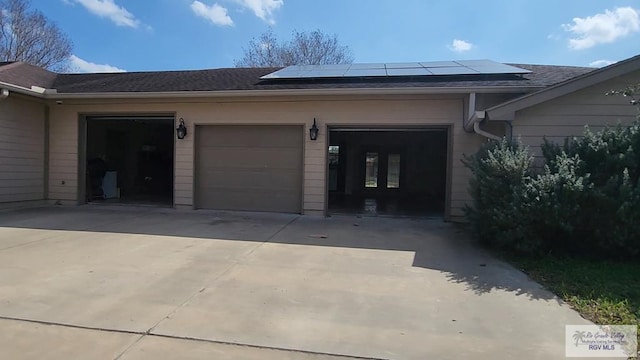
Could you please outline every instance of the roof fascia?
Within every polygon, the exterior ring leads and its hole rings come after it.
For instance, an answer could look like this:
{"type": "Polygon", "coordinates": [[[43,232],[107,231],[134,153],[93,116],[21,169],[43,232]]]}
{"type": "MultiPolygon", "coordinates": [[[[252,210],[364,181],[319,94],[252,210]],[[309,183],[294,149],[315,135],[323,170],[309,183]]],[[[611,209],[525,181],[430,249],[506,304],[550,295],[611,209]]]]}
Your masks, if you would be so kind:
{"type": "Polygon", "coordinates": [[[10,92],[14,92],[39,98],[45,98],[46,92],[40,91],[38,91],[31,89],[8,83],[4,82],[0,82],[0,88],[3,88],[9,90],[10,92]]]}
{"type": "Polygon", "coordinates": [[[113,99],[118,98],[137,99],[160,98],[199,98],[222,97],[250,97],[273,96],[298,96],[321,95],[404,95],[427,94],[465,94],[470,92],[485,93],[516,93],[536,91],[543,87],[525,87],[504,86],[500,87],[478,87],[474,88],[462,87],[425,87],[403,88],[343,88],[321,89],[291,89],[269,90],[243,90],[221,91],[189,91],[167,92],[114,92],[92,93],[45,93],[40,95],[47,99],[53,100],[76,99],[113,99]]]}

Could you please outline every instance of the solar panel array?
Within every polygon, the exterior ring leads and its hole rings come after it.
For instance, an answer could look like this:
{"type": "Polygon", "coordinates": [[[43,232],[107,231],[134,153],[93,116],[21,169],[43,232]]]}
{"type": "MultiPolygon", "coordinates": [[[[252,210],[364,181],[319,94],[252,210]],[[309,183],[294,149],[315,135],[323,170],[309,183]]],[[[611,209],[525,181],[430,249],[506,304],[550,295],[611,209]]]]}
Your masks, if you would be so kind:
{"type": "Polygon", "coordinates": [[[329,78],[387,77],[418,76],[431,76],[446,75],[450,76],[461,75],[488,74],[525,74],[531,72],[528,70],[488,60],[461,60],[459,61],[417,62],[403,63],[374,63],[352,64],[318,65],[294,65],[266,75],[260,78],[265,80],[284,79],[329,78]]]}

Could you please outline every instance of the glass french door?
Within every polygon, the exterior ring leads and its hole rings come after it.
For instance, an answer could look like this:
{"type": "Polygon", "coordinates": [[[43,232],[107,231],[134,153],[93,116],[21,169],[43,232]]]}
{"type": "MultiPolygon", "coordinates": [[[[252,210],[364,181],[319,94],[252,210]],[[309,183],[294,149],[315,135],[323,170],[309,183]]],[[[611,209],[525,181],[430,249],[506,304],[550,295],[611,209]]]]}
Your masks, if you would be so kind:
{"type": "Polygon", "coordinates": [[[366,191],[374,191],[378,192],[391,191],[395,191],[401,189],[402,177],[402,166],[403,158],[402,151],[390,149],[371,149],[365,151],[363,157],[364,173],[363,186],[366,191]]]}

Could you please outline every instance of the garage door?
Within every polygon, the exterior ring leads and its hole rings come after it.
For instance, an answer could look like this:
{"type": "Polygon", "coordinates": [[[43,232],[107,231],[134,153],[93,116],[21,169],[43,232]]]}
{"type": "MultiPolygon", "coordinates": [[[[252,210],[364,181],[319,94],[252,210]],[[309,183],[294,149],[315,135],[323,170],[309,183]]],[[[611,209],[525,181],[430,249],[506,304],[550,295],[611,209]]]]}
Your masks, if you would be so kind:
{"type": "Polygon", "coordinates": [[[208,125],[196,127],[196,207],[206,209],[287,212],[301,213],[302,179],[302,156],[303,130],[301,126],[226,126],[208,125]]]}

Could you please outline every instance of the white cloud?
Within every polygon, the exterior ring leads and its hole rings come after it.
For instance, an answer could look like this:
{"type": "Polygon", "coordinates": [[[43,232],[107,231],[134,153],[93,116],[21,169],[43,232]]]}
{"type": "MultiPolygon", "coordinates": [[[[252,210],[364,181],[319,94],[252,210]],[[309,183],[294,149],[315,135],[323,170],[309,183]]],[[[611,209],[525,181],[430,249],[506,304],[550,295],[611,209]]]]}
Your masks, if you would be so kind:
{"type": "Polygon", "coordinates": [[[100,17],[104,17],[109,19],[119,26],[124,26],[136,28],[140,25],[140,21],[131,13],[123,7],[118,5],[112,0],[73,0],[86,8],[90,12],[100,17]]]}
{"type": "Polygon", "coordinates": [[[71,55],[69,59],[71,66],[72,71],[80,72],[85,73],[106,73],[123,72],[127,71],[111,65],[105,64],[98,64],[86,61],[80,58],[75,55],[71,55]]]}
{"type": "Polygon", "coordinates": [[[631,33],[640,31],[640,12],[630,7],[620,7],[613,10],[614,11],[607,10],[603,13],[598,14],[584,18],[574,18],[572,24],[562,24],[565,31],[571,32],[573,37],[569,39],[569,48],[577,50],[586,49],[602,43],[610,43],[631,33]]]}
{"type": "Polygon", "coordinates": [[[555,33],[552,33],[547,36],[548,39],[556,41],[561,40],[562,38],[561,36],[555,33]]]}
{"type": "Polygon", "coordinates": [[[589,64],[590,67],[604,67],[612,64],[616,62],[614,61],[607,60],[605,59],[600,59],[602,60],[597,60],[590,63],[589,64]]]}
{"type": "Polygon", "coordinates": [[[274,11],[278,9],[284,5],[284,0],[236,0],[234,1],[243,7],[250,10],[259,18],[271,25],[275,24],[275,20],[273,19],[273,15],[274,11]]]}
{"type": "Polygon", "coordinates": [[[227,9],[223,7],[216,3],[210,6],[207,5],[199,1],[192,1],[191,8],[195,14],[208,20],[219,26],[233,26],[233,20],[228,16],[227,9]]]}
{"type": "Polygon", "coordinates": [[[458,52],[460,53],[468,51],[472,49],[474,45],[466,41],[457,39],[454,39],[451,44],[447,46],[451,51],[458,52]]]}

